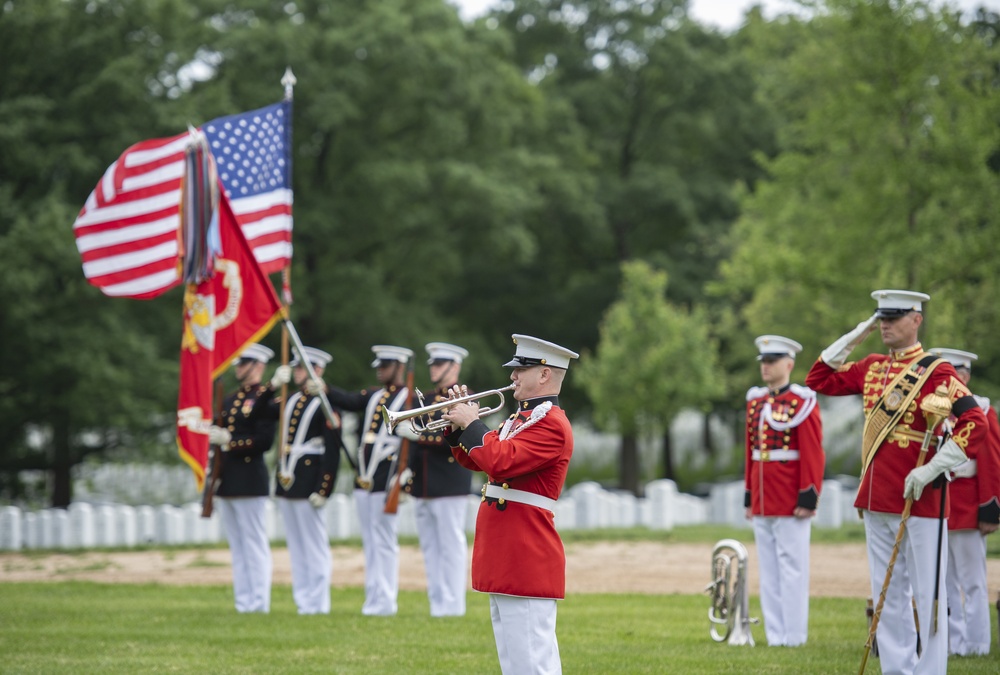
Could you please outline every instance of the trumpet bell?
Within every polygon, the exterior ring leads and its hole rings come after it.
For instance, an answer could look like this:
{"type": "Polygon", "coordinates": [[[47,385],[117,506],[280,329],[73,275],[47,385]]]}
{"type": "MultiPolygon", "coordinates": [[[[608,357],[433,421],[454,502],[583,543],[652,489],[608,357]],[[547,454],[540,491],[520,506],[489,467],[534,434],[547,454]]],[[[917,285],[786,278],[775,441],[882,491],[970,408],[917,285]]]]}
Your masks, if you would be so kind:
{"type": "Polygon", "coordinates": [[[382,405],[382,414],[384,423],[391,433],[400,422],[409,421],[414,432],[419,434],[425,431],[441,430],[449,426],[450,422],[440,419],[424,422],[420,419],[462,403],[468,403],[492,396],[499,396],[499,402],[494,407],[481,407],[479,411],[479,419],[488,416],[502,409],[505,401],[503,392],[513,390],[516,385],[512,384],[505,387],[472,394],[431,404],[408,410],[395,412],[382,405]]]}

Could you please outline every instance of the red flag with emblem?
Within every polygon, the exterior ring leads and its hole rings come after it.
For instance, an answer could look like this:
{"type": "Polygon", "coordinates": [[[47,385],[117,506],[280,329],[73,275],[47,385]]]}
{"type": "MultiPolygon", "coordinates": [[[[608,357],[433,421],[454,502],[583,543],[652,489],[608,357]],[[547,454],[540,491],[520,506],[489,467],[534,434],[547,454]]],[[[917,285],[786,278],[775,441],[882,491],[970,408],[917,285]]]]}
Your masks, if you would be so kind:
{"type": "Polygon", "coordinates": [[[257,341],[268,332],[280,316],[282,309],[272,286],[254,256],[225,195],[220,195],[218,212],[219,251],[215,256],[213,277],[196,284],[188,284],[184,295],[184,323],[180,363],[180,382],[178,404],[177,442],[180,456],[194,471],[200,491],[203,483],[208,455],[208,429],[212,422],[212,381],[228,368],[232,360],[248,345],[257,341]]]}

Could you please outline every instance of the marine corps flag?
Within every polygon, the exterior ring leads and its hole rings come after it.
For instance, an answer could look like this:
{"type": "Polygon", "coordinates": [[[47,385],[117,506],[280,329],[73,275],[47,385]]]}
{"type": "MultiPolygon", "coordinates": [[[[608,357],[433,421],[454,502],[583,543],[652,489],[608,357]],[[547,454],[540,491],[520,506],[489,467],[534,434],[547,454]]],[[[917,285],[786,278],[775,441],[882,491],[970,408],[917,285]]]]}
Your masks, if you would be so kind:
{"type": "Polygon", "coordinates": [[[208,455],[208,430],[212,423],[212,382],[228,368],[232,360],[249,344],[257,341],[266,334],[280,317],[281,308],[270,282],[263,273],[238,225],[227,198],[223,194],[219,200],[218,217],[219,251],[214,260],[213,275],[197,284],[188,283],[185,290],[177,426],[178,449],[182,459],[190,465],[195,474],[199,490],[202,489],[208,455]]]}

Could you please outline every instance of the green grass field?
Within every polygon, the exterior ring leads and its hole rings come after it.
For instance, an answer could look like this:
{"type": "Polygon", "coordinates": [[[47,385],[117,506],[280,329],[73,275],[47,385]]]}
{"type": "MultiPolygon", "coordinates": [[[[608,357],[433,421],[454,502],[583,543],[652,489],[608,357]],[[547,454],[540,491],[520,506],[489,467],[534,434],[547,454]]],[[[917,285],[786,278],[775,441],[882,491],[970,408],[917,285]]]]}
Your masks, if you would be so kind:
{"type": "MultiPolygon", "coordinates": [[[[471,593],[466,618],[429,619],[425,593],[401,592],[398,617],[361,617],[362,589],[334,590],[330,616],[297,616],[288,586],[275,586],[270,615],[237,615],[232,609],[231,589],[223,586],[183,587],[66,582],[0,585],[0,673],[427,673],[498,673],[486,595],[471,593]]],[[[713,643],[709,636],[706,597],[697,595],[577,595],[559,603],[558,634],[565,673],[855,673],[860,663],[867,628],[859,600],[815,598],[811,602],[810,637],[805,648],[766,648],[760,625],[752,629],[759,646],[752,648],[713,643]]],[[[1000,671],[1000,654],[951,660],[950,673],[995,674],[1000,671]]],[[[866,672],[879,673],[878,661],[872,659],[866,672]]],[[[759,616],[759,604],[752,598],[751,616],[759,616]]]]}
{"type": "MultiPolygon", "coordinates": [[[[361,617],[362,588],[333,589],[331,615],[298,617],[287,585],[274,586],[270,615],[236,615],[230,587],[105,584],[82,582],[0,583],[0,673],[365,673],[466,674],[499,673],[486,595],[469,593],[467,617],[431,620],[424,592],[400,592],[398,617],[361,617]]],[[[751,628],[758,647],[734,647],[713,642],[709,636],[708,597],[693,589],[691,595],[572,595],[559,604],[558,633],[564,673],[691,673],[788,674],[857,673],[868,631],[862,600],[813,597],[811,604],[809,643],[801,648],[766,648],[762,625],[751,628]]],[[[567,542],[597,539],[658,539],[711,542],[735,533],[725,528],[698,527],[653,535],[645,531],[568,534],[567,542]]],[[[950,659],[950,674],[995,674],[1000,672],[1000,652],[995,638],[993,655],[950,659]]],[[[815,541],[863,541],[860,528],[833,532],[813,531],[815,541]]],[[[877,659],[870,659],[867,673],[881,673],[877,659]]],[[[751,616],[760,616],[758,599],[751,597],[751,616]]],[[[994,611],[993,634],[998,634],[994,611]]]]}

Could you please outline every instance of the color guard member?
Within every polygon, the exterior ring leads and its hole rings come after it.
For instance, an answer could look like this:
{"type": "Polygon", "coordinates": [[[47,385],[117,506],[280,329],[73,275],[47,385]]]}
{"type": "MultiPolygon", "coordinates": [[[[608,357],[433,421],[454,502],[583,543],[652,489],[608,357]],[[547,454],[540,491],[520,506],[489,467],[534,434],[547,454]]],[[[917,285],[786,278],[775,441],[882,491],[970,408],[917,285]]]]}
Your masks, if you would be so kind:
{"type": "Polygon", "coordinates": [[[266,504],[269,493],[269,478],[263,455],[271,448],[275,434],[275,425],[272,420],[255,413],[258,399],[267,388],[260,383],[266,364],[274,355],[273,351],[261,344],[251,344],[241,352],[234,365],[235,375],[240,386],[238,390],[224,399],[222,408],[225,415],[222,426],[211,426],[209,433],[209,441],[222,449],[221,479],[215,495],[231,552],[235,605],[238,612],[269,612],[271,591],[272,565],[270,546],[265,524],[266,504]]]}
{"type": "MultiPolygon", "coordinates": [[[[304,365],[297,354],[289,366],[280,366],[272,378],[272,386],[262,399],[273,397],[275,390],[292,378],[300,390],[290,395],[285,406],[281,429],[282,437],[276,472],[275,498],[282,516],[291,565],[293,596],[299,615],[329,614],[332,561],[324,506],[335,487],[339,464],[340,438],[339,413],[334,409],[335,425],[328,421],[322,410],[322,401],[305,368],[311,367],[319,378],[332,358],[328,352],[305,346],[303,352],[309,363],[304,365]]],[[[278,417],[280,404],[271,400],[269,407],[272,417],[278,417]]]]}
{"type": "MultiPolygon", "coordinates": [[[[402,489],[416,499],[415,510],[417,528],[426,570],[431,617],[462,616],[466,613],[466,594],[468,570],[468,543],[465,529],[472,472],[459,464],[440,430],[433,430],[413,435],[409,463],[409,470],[402,489]]],[[[463,361],[469,354],[464,348],[440,342],[426,344],[431,381],[434,386],[433,399],[426,403],[435,403],[447,399],[450,388],[458,383],[463,361]]],[[[441,414],[434,414],[429,419],[439,419],[441,414]]],[[[405,432],[410,432],[409,425],[404,423],[405,432]]]]}
{"type": "Polygon", "coordinates": [[[359,425],[358,472],[354,493],[360,525],[365,561],[365,599],[361,614],[383,616],[396,615],[398,607],[399,554],[397,514],[385,514],[385,504],[390,478],[394,477],[402,438],[394,434],[385,426],[381,409],[383,405],[394,412],[404,408],[408,394],[405,384],[407,365],[413,354],[412,350],[398,346],[376,345],[371,348],[375,355],[373,363],[380,387],[348,392],[336,387],[329,387],[328,394],[331,404],[348,411],[365,412],[359,425]]]}
{"type": "MultiPolygon", "coordinates": [[[[949,621],[949,652],[958,655],[981,655],[989,653],[991,644],[990,613],[986,561],[986,536],[997,530],[1000,523],[1000,422],[988,398],[975,396],[986,417],[989,429],[985,445],[979,449],[976,457],[954,468],[949,489],[950,513],[948,519],[948,565],[947,578],[949,621]]],[[[979,357],[974,353],[953,349],[930,349],[931,353],[946,359],[954,366],[959,378],[967,385],[971,377],[971,365],[979,357]]]]}
{"type": "MultiPolygon", "coordinates": [[[[556,344],[525,335],[514,335],[515,357],[503,366],[512,368],[511,378],[519,408],[498,431],[491,431],[479,417],[479,405],[475,401],[450,407],[442,416],[452,424],[448,438],[455,458],[470,470],[485,472],[488,476],[477,518],[472,561],[472,588],[490,594],[491,617],[501,670],[506,675],[562,673],[556,634],[556,600],[565,597],[565,552],[554,523],[554,507],[563,487],[573,449],[572,429],[564,411],[559,406],[558,396],[571,359],[578,358],[578,354],[556,344]]],[[[463,387],[456,386],[450,391],[455,398],[463,395],[463,387]]]]}
{"type": "Polygon", "coordinates": [[[745,497],[746,515],[753,525],[759,561],[760,595],[768,646],[798,646],[806,643],[808,632],[809,588],[809,563],[811,520],[815,515],[821,490],[826,457],[822,445],[822,423],[815,391],[789,382],[796,355],[803,348],[797,341],[774,335],[763,335],[754,340],[759,352],[761,378],[766,386],[752,388],[747,392],[745,497]]]}
{"type": "Polygon", "coordinates": [[[948,646],[945,627],[947,622],[944,584],[947,562],[947,545],[938,538],[941,492],[934,479],[973,456],[985,441],[986,419],[977,403],[950,363],[925,352],[917,337],[923,319],[921,303],[930,299],[925,293],[897,290],[881,290],[871,293],[877,304],[877,312],[823,351],[805,379],[806,385],[825,396],[862,395],[865,419],[862,443],[862,480],[855,503],[864,520],[872,597],[880,597],[907,498],[913,501],[886,595],[876,636],[882,673],[888,674],[940,675],[947,672],[948,646]],[[950,439],[928,453],[929,460],[916,469],[927,422],[920,406],[939,387],[945,387],[956,419],[950,439]],[[871,354],[856,362],[846,362],[851,352],[877,325],[890,354],[871,354]],[[911,596],[915,601],[921,653],[917,654],[918,628],[905,618],[911,613],[911,596]],[[931,615],[936,599],[941,597],[936,618],[931,615]]]}

